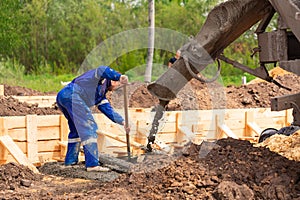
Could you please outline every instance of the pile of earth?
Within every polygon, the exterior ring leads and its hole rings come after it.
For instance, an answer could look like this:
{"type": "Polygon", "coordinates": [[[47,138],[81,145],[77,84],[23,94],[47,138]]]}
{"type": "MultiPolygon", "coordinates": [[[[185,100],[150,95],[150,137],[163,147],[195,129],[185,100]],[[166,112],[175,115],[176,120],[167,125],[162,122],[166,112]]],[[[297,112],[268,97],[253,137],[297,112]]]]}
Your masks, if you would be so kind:
{"type": "Polygon", "coordinates": [[[256,144],[255,146],[258,147],[266,147],[270,149],[271,151],[276,152],[281,155],[291,160],[300,161],[300,131],[296,131],[296,132],[289,136],[288,136],[281,134],[276,134],[271,136],[261,143],[256,144]]]}
{"type": "Polygon", "coordinates": [[[135,164],[130,173],[119,174],[115,171],[89,174],[89,180],[83,179],[84,167],[79,165],[71,168],[64,167],[61,163],[49,163],[39,169],[44,179],[40,179],[41,175],[28,174],[28,169],[16,165],[8,164],[0,166],[1,173],[0,182],[1,189],[0,194],[2,199],[212,199],[240,200],[249,199],[274,199],[287,200],[300,198],[300,162],[290,160],[263,147],[254,147],[250,142],[228,138],[219,140],[215,142],[205,142],[200,145],[190,144],[172,156],[162,155],[147,155],[142,162],[135,164]],[[111,182],[104,178],[109,176],[113,177],[111,182]],[[71,174],[72,179],[68,178],[71,174]]]}
{"type": "MultiPolygon", "coordinates": [[[[238,86],[232,86],[224,87],[218,82],[206,84],[199,82],[193,78],[184,88],[179,91],[176,99],[170,101],[167,107],[168,111],[177,110],[196,110],[219,109],[225,108],[229,109],[236,108],[247,108],[270,107],[270,98],[300,92],[300,77],[294,74],[284,74],[284,75],[276,77],[276,80],[285,86],[293,89],[291,91],[281,88],[272,83],[261,81],[250,84],[238,86]]],[[[4,97],[0,97],[0,116],[13,116],[31,114],[45,115],[52,114],[61,114],[56,105],[49,108],[40,108],[37,104],[33,105],[20,102],[12,96],[14,95],[29,95],[27,96],[41,95],[42,93],[22,87],[16,86],[10,86],[4,85],[4,97]]],[[[129,107],[138,108],[148,108],[155,107],[158,103],[158,99],[150,94],[145,83],[137,82],[133,82],[127,86],[127,90],[129,98],[129,107]]],[[[124,98],[123,89],[122,87],[112,93],[107,94],[112,106],[119,109],[124,108],[124,98]]],[[[51,93],[44,93],[43,95],[57,95],[53,92],[51,93]]],[[[93,109],[94,112],[98,112],[97,109],[93,109]]]]}

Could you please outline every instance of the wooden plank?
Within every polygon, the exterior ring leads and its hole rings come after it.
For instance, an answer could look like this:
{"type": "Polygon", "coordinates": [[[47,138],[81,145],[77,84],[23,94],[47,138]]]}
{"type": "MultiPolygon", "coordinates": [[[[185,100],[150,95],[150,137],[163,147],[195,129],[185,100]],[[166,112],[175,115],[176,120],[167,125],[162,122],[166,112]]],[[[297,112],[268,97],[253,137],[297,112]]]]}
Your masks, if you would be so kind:
{"type": "MultiPolygon", "coordinates": [[[[60,128],[62,127],[38,127],[37,129],[38,135],[37,133],[38,140],[47,140],[60,139],[60,128]]],[[[8,131],[8,135],[11,136],[14,141],[25,141],[27,140],[26,135],[26,131],[28,131],[24,128],[17,128],[13,129],[9,129],[8,131]]]]}
{"type": "Polygon", "coordinates": [[[7,163],[8,155],[8,151],[4,145],[2,144],[0,144],[0,164],[4,164],[7,163]]]}
{"type": "Polygon", "coordinates": [[[37,121],[38,127],[45,127],[60,126],[60,115],[42,115],[37,117],[37,121]]]}
{"type": "Polygon", "coordinates": [[[27,145],[27,154],[29,161],[33,162],[38,160],[38,147],[37,140],[38,142],[37,129],[37,115],[27,115],[26,118],[26,125],[27,129],[26,133],[27,145]]]}
{"type": "Polygon", "coordinates": [[[142,144],[146,144],[147,138],[147,134],[148,130],[143,130],[142,128],[144,127],[140,127],[140,122],[138,119],[136,122],[135,141],[136,141],[142,144]]]}
{"type": "MultiPolygon", "coordinates": [[[[50,151],[48,152],[55,151],[60,151],[60,147],[58,143],[58,142],[62,142],[59,140],[46,140],[44,141],[38,141],[37,143],[38,153],[43,152],[45,152],[50,151]]],[[[28,142],[22,142],[14,141],[15,143],[24,154],[28,154],[27,143],[28,142]]]]}
{"type": "MultiPolygon", "coordinates": [[[[119,136],[112,133],[108,133],[103,131],[104,130],[99,130],[98,129],[97,134],[101,135],[102,134],[108,137],[116,140],[123,143],[127,144],[127,143],[126,139],[123,138],[119,136]]],[[[144,146],[143,145],[137,142],[133,141],[131,141],[130,144],[132,146],[140,148],[144,146]]]]}
{"type": "Polygon", "coordinates": [[[38,140],[47,140],[60,139],[60,127],[58,126],[54,126],[52,127],[39,127],[37,128],[38,134],[38,140]]]}
{"type": "Polygon", "coordinates": [[[60,115],[59,120],[60,118],[60,132],[59,130],[60,136],[60,141],[66,141],[68,140],[69,128],[67,120],[64,116],[65,115],[60,115]]]}
{"type": "Polygon", "coordinates": [[[255,134],[256,136],[260,136],[260,134],[261,134],[263,130],[254,122],[248,122],[247,125],[248,128],[252,130],[255,134]]]}
{"type": "Polygon", "coordinates": [[[0,117],[0,136],[7,135],[8,134],[7,121],[5,117],[0,117]]]}
{"type": "Polygon", "coordinates": [[[61,149],[60,150],[60,145],[57,143],[62,141],[58,140],[46,140],[44,141],[38,141],[38,151],[39,153],[42,152],[56,151],[60,151],[61,149]]]}
{"type": "Polygon", "coordinates": [[[4,85],[0,85],[0,96],[4,96],[4,85]]]}
{"type": "Polygon", "coordinates": [[[286,111],[285,122],[285,126],[290,126],[293,122],[294,118],[293,120],[293,116],[292,113],[293,109],[289,109],[287,110],[286,111]]]}
{"type": "Polygon", "coordinates": [[[38,104],[38,107],[52,107],[53,105],[56,101],[56,96],[11,96],[16,99],[17,99],[21,102],[26,102],[30,104],[38,104]]]}
{"type": "Polygon", "coordinates": [[[257,118],[267,118],[280,117],[284,117],[285,115],[285,111],[271,111],[271,109],[269,108],[261,108],[257,110],[256,109],[255,116],[257,118]]]}
{"type": "Polygon", "coordinates": [[[27,101],[36,100],[47,100],[56,101],[56,96],[37,96],[39,95],[35,96],[18,96],[15,95],[11,96],[19,100],[24,101],[29,100],[27,101]]]}
{"type": "Polygon", "coordinates": [[[180,124],[186,123],[189,122],[191,123],[196,122],[208,120],[212,120],[214,116],[214,111],[210,110],[193,110],[189,111],[182,111],[178,112],[178,120],[180,124]]]}
{"type": "MultiPolygon", "coordinates": [[[[59,152],[41,152],[40,154],[39,152],[39,157],[42,157],[43,161],[46,162],[52,162],[57,160],[54,158],[58,158],[60,155],[60,153],[59,152]]],[[[13,156],[9,154],[7,160],[6,164],[7,163],[12,162],[17,162],[13,156]]],[[[31,163],[34,165],[35,165],[35,163],[31,163]]]]}
{"type": "Polygon", "coordinates": [[[29,168],[36,173],[39,173],[36,167],[29,161],[25,155],[18,147],[13,141],[10,136],[6,135],[2,136],[0,136],[0,141],[10,153],[15,159],[18,163],[28,167],[29,168]]]}
{"type": "Polygon", "coordinates": [[[27,137],[26,139],[26,128],[16,128],[14,129],[9,129],[8,131],[8,135],[15,141],[26,141],[27,137]]]}
{"type": "Polygon", "coordinates": [[[257,125],[263,129],[272,127],[275,128],[281,128],[285,126],[285,118],[283,117],[278,118],[278,117],[271,118],[267,117],[268,118],[256,118],[256,120],[255,120],[257,124],[257,125]]]}
{"type": "Polygon", "coordinates": [[[229,137],[236,139],[238,139],[238,138],[228,126],[224,124],[223,124],[219,126],[220,130],[223,132],[229,137]]]}
{"type": "Polygon", "coordinates": [[[6,122],[5,122],[8,129],[17,128],[25,128],[26,126],[26,116],[8,116],[10,117],[5,117],[6,122]]]}
{"type": "Polygon", "coordinates": [[[166,133],[162,134],[158,133],[156,136],[156,140],[158,140],[162,141],[167,144],[170,143],[176,143],[176,137],[174,133],[166,133]]]}
{"type": "MultiPolygon", "coordinates": [[[[8,135],[8,130],[6,124],[6,119],[4,117],[0,117],[0,137],[3,136],[8,135]]],[[[0,162],[1,164],[6,163],[7,160],[8,152],[5,146],[4,145],[0,145],[0,162]]]]}
{"type": "Polygon", "coordinates": [[[179,126],[178,129],[178,133],[176,135],[176,142],[178,143],[182,143],[184,141],[189,140],[189,141],[193,140],[196,136],[196,135],[190,128],[183,126],[179,126]]]}
{"type": "Polygon", "coordinates": [[[173,123],[169,123],[167,122],[160,125],[162,126],[158,128],[160,129],[158,129],[160,133],[168,133],[172,132],[175,133],[176,131],[176,125],[173,121],[173,123]]]}
{"type": "MultiPolygon", "coordinates": [[[[138,126],[136,131],[142,134],[148,135],[151,129],[151,122],[142,120],[138,120],[138,126]]],[[[166,123],[161,123],[159,127],[158,128],[158,132],[162,133],[168,133],[172,132],[175,133],[176,131],[176,125],[175,121],[174,123],[164,122],[166,123]]]]}

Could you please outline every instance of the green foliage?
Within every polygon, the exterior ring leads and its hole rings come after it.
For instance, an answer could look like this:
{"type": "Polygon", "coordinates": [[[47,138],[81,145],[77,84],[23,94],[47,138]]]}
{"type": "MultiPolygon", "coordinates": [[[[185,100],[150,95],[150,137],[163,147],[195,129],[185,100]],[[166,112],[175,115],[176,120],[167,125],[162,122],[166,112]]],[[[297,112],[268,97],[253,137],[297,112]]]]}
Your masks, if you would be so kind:
{"type": "Polygon", "coordinates": [[[5,62],[0,62],[0,84],[5,84],[26,87],[26,88],[30,88],[43,92],[58,92],[63,86],[61,83],[61,81],[65,82],[70,81],[75,77],[73,74],[66,74],[55,76],[51,75],[53,74],[46,73],[38,75],[28,74],[30,75],[25,75],[25,67],[21,65],[17,64],[12,60],[9,60],[5,62]]]}
{"type": "Polygon", "coordinates": [[[21,1],[17,0],[1,0],[0,3],[0,11],[1,9],[0,16],[0,58],[4,58],[8,57],[12,58],[17,56],[15,50],[15,49],[19,48],[22,44],[21,30],[20,28],[24,22],[24,19],[22,18],[21,11],[22,5],[21,1]]]}
{"type": "MultiPolygon", "coordinates": [[[[16,76],[14,81],[19,83],[23,81],[29,83],[32,79],[32,88],[38,81],[37,77],[41,78],[41,82],[35,85],[45,85],[52,77],[54,88],[59,87],[59,83],[56,77],[64,79],[61,74],[76,74],[89,53],[100,44],[115,35],[125,31],[148,27],[148,0],[105,0],[17,0],[0,0],[0,56],[1,62],[0,82],[10,81],[14,83],[12,76],[16,76]]],[[[155,5],[155,27],[170,29],[187,36],[196,35],[204,23],[209,12],[220,0],[197,0],[193,1],[183,0],[156,0],[155,5]]],[[[146,63],[147,49],[136,49],[123,53],[114,60],[111,65],[116,70],[129,75],[131,80],[143,80],[146,63]]],[[[252,49],[257,45],[253,27],[224,50],[224,54],[228,57],[252,68],[258,67],[258,56],[251,57],[252,49]]],[[[164,72],[169,59],[173,56],[178,47],[174,46],[167,50],[155,48],[152,75],[154,80],[164,72]]],[[[226,83],[239,83],[244,72],[222,62],[222,69],[221,74],[226,83]]],[[[202,73],[209,77],[213,76],[216,68],[210,68],[202,73]]],[[[107,48],[107,53],[113,53],[115,46],[107,48]]],[[[275,19],[268,30],[276,25],[275,19]]]]}

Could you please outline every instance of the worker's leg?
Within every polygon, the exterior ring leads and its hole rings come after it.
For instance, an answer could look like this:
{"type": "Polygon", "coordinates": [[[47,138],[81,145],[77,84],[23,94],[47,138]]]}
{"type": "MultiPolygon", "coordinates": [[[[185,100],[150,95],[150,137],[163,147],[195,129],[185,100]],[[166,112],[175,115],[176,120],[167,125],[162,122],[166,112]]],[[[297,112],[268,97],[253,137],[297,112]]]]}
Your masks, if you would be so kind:
{"type": "Polygon", "coordinates": [[[74,124],[72,120],[68,120],[68,123],[70,128],[70,132],[68,136],[68,146],[66,155],[65,160],[65,165],[73,165],[78,163],[78,158],[80,151],[81,140],[80,139],[74,124]]]}
{"type": "Polygon", "coordinates": [[[70,90],[62,90],[58,95],[57,100],[57,104],[60,109],[61,110],[68,121],[69,129],[70,131],[68,137],[68,144],[67,151],[65,159],[65,165],[73,165],[78,163],[78,158],[80,150],[80,145],[81,145],[79,136],[72,118],[71,115],[73,115],[72,112],[72,100],[70,99],[71,95],[72,95],[70,90]]]}
{"type": "MultiPolygon", "coordinates": [[[[69,139],[75,139],[76,133],[78,133],[84,148],[85,160],[86,167],[98,166],[99,164],[98,152],[97,137],[98,137],[96,131],[98,127],[94,119],[91,111],[81,98],[77,93],[67,94],[67,92],[61,96],[65,96],[64,97],[68,96],[70,97],[66,100],[62,98],[64,108],[68,107],[67,108],[70,118],[73,123],[69,123],[70,128],[74,126],[76,131],[69,134],[69,139]]],[[[75,146],[72,147],[76,150],[75,146]]],[[[72,153],[69,154],[72,155],[72,153]]]]}
{"type": "MultiPolygon", "coordinates": [[[[81,140],[84,150],[86,167],[90,167],[97,166],[99,165],[98,148],[97,141],[97,137],[98,137],[96,132],[97,128],[97,125],[94,119],[91,111],[85,104],[81,104],[81,106],[78,105],[73,107],[73,111],[74,115],[73,116],[75,125],[81,140]]],[[[73,102],[76,104],[78,103],[73,102]]]]}
{"type": "MultiPolygon", "coordinates": [[[[69,111],[69,114],[71,118],[76,131],[78,134],[81,140],[81,144],[83,145],[85,157],[85,161],[86,167],[91,167],[100,165],[99,164],[98,152],[97,137],[98,137],[96,131],[98,127],[94,119],[91,111],[81,98],[80,96],[75,93],[76,94],[72,94],[72,108],[70,113],[69,111]]],[[[70,133],[69,141],[71,138],[75,139],[77,137],[72,137],[72,133],[71,135],[70,133]]],[[[72,124],[69,124],[70,127],[72,127],[72,124]]],[[[76,136],[75,133],[74,136],[76,136]]],[[[71,152],[70,155],[72,155],[71,152]]]]}

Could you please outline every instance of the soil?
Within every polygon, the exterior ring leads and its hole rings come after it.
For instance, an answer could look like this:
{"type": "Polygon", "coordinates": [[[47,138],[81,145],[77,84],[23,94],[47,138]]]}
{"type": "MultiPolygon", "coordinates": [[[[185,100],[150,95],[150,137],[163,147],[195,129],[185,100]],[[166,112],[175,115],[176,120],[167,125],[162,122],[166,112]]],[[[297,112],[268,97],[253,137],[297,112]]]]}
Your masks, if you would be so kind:
{"type": "Polygon", "coordinates": [[[206,142],[199,145],[191,144],[171,156],[165,155],[146,155],[143,161],[135,164],[130,173],[119,173],[115,171],[98,173],[85,172],[83,163],[73,167],[64,167],[62,163],[47,163],[39,168],[41,175],[35,174],[28,169],[11,163],[0,166],[1,177],[0,183],[2,199],[226,199],[230,200],[235,199],[241,200],[248,199],[278,199],[287,200],[300,198],[300,162],[293,161],[262,147],[254,147],[250,142],[232,139],[222,139],[216,142],[206,142]]]}
{"type": "MultiPolygon", "coordinates": [[[[193,78],[183,89],[178,92],[176,99],[170,101],[167,107],[168,111],[177,110],[197,110],[218,109],[249,108],[270,107],[270,98],[283,95],[296,93],[300,92],[300,77],[296,75],[287,73],[281,76],[277,76],[276,81],[293,90],[290,91],[279,87],[277,85],[259,80],[252,84],[242,85],[237,87],[233,86],[224,87],[219,83],[203,84],[193,78]]],[[[36,104],[31,104],[23,103],[12,97],[14,95],[20,95],[20,94],[28,96],[43,95],[57,95],[53,92],[47,93],[43,93],[18,86],[10,86],[4,85],[4,97],[0,97],[0,116],[20,116],[28,114],[46,115],[53,114],[61,114],[60,110],[55,105],[48,108],[41,108],[36,104]]],[[[136,108],[153,108],[158,104],[158,99],[150,94],[145,83],[133,82],[127,86],[127,91],[129,98],[129,107],[136,108]]],[[[124,108],[123,88],[119,88],[119,89],[107,95],[113,107],[119,109],[124,108]]],[[[94,112],[98,112],[97,109],[93,109],[94,112]]]]}
{"type": "MultiPolygon", "coordinates": [[[[71,167],[66,167],[60,162],[49,162],[39,167],[40,174],[35,174],[26,167],[15,163],[0,165],[0,193],[1,199],[211,199],[280,199],[284,200],[295,199],[300,199],[300,161],[286,158],[264,146],[256,147],[248,141],[238,140],[228,138],[212,142],[205,142],[200,145],[189,143],[182,149],[177,149],[173,155],[157,154],[147,154],[131,160],[132,166],[129,171],[123,172],[111,167],[112,171],[108,172],[86,172],[83,162],[71,167]]],[[[195,80],[190,81],[178,94],[178,98],[170,102],[167,109],[172,110],[229,108],[244,108],[269,107],[271,97],[300,92],[300,78],[292,74],[286,74],[275,79],[294,90],[288,91],[270,83],[259,81],[248,85],[223,87],[218,83],[213,83],[209,85],[199,83],[195,80]]],[[[19,102],[11,95],[55,95],[55,93],[44,94],[25,88],[5,85],[5,96],[0,98],[0,116],[9,116],[33,114],[45,115],[62,113],[54,106],[50,108],[41,108],[37,106],[19,102]]],[[[128,86],[129,102],[130,107],[137,107],[148,108],[155,107],[158,102],[157,98],[151,96],[143,83],[133,83],[128,86]]],[[[123,91],[120,89],[109,95],[113,107],[123,107],[123,91]]],[[[127,162],[125,157],[122,162],[127,162]]]]}

